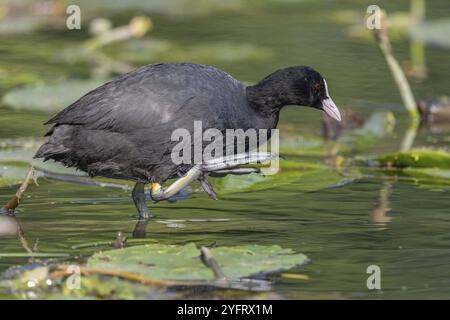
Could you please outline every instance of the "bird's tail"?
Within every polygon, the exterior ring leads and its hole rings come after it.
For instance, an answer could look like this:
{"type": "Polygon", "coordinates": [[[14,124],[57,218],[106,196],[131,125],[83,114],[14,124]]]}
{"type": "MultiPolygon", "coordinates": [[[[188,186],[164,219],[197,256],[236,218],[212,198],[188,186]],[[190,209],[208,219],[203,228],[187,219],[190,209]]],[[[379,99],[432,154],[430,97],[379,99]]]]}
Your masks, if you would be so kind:
{"type": "Polygon", "coordinates": [[[67,148],[60,144],[55,144],[50,141],[49,141],[45,143],[38,149],[38,150],[34,156],[34,158],[44,158],[44,161],[51,159],[58,161],[59,161],[63,158],[65,158],[70,149],[67,148]]]}

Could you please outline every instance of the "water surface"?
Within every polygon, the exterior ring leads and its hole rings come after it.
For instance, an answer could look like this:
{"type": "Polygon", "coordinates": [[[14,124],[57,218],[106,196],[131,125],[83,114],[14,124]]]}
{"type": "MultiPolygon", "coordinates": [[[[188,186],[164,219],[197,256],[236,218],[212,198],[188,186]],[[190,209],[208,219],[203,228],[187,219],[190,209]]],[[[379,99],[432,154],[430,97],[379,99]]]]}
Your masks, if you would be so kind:
{"type": "MultiPolygon", "coordinates": [[[[410,178],[371,174],[364,178],[343,186],[306,192],[299,188],[300,181],[268,190],[219,195],[220,201],[212,201],[203,193],[195,192],[190,199],[169,203],[149,204],[156,218],[147,226],[148,236],[168,244],[182,244],[193,241],[199,244],[217,243],[224,246],[247,244],[278,244],[306,254],[311,260],[310,264],[293,271],[308,275],[311,280],[281,280],[275,287],[276,292],[287,298],[450,298],[450,281],[448,269],[450,262],[450,192],[448,188],[424,186],[410,178]],[[366,267],[375,264],[382,269],[382,291],[369,291],[366,286],[366,267]],[[183,222],[183,228],[170,228],[159,219],[229,219],[222,222],[183,222]],[[380,218],[374,212],[382,206],[386,214],[380,218]]],[[[252,61],[215,61],[214,65],[225,70],[240,80],[254,82],[276,69],[291,65],[311,65],[325,75],[335,101],[342,106],[351,106],[366,116],[377,110],[393,109],[397,119],[396,131],[389,137],[376,142],[364,155],[373,155],[399,149],[407,122],[396,87],[380,52],[372,41],[348,37],[345,26],[332,21],[329,16],[336,10],[367,8],[365,1],[324,1],[301,4],[279,4],[235,12],[178,20],[152,15],[156,28],[150,35],[185,45],[223,41],[251,44],[272,50],[271,58],[252,61]]],[[[126,190],[80,185],[48,179],[40,179],[39,187],[31,186],[17,213],[28,241],[32,244],[39,238],[39,250],[43,252],[63,252],[89,254],[94,249],[72,250],[72,245],[113,239],[118,230],[130,237],[135,224],[135,209],[126,190]]],[[[56,31],[14,36],[0,36],[0,68],[34,72],[47,81],[72,77],[88,77],[89,65],[71,65],[53,60],[60,46],[72,45],[85,38],[87,34],[56,31]]],[[[450,66],[449,51],[437,48],[426,48],[429,77],[424,81],[412,83],[416,97],[431,98],[448,94],[450,66]]],[[[50,115],[42,112],[18,111],[0,107],[0,138],[41,137],[46,129],[42,124],[50,115]]],[[[288,106],[282,113],[281,127],[293,126],[307,134],[319,134],[321,117],[317,111],[288,106]]],[[[413,146],[448,147],[449,132],[433,133],[421,129],[413,146]]],[[[448,1],[429,1],[428,19],[448,17],[448,1]]],[[[1,238],[0,251],[6,253],[24,252],[20,242],[14,238],[1,238]]],[[[409,58],[409,41],[404,39],[394,42],[396,55],[403,61],[409,58]]],[[[4,203],[15,193],[17,186],[0,187],[0,203],[4,203]]],[[[15,258],[0,258],[0,271],[28,260],[15,258]]],[[[391,11],[407,9],[407,2],[380,1],[391,11]]],[[[128,16],[112,14],[111,18],[127,22],[128,16]]],[[[323,159],[316,157],[312,161],[323,164],[323,159]]],[[[0,87],[0,94],[5,93],[6,87],[0,87]]]]}

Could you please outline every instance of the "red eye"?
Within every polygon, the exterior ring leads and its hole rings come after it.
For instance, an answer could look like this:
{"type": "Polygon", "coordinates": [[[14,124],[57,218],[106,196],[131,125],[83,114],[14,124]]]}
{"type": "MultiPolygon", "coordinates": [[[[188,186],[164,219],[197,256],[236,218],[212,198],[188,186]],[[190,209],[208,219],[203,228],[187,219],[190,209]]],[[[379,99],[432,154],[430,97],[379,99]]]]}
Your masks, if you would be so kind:
{"type": "Polygon", "coordinates": [[[317,84],[314,84],[314,88],[315,92],[320,92],[321,88],[321,85],[319,83],[315,83],[317,84]]]}

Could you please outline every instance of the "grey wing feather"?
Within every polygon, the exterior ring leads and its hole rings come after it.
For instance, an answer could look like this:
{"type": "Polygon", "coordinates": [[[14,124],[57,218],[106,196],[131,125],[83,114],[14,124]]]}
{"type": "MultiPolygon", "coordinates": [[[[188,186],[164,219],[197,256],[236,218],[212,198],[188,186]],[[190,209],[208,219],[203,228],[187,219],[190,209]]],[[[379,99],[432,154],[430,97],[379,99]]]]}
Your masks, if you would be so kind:
{"type": "Polygon", "coordinates": [[[185,63],[187,64],[162,64],[145,66],[97,88],[87,94],[49,120],[46,124],[60,124],[81,125],[87,129],[100,129],[120,132],[155,127],[169,123],[176,124],[181,116],[179,111],[188,105],[195,106],[192,111],[183,113],[184,118],[204,118],[202,113],[209,113],[209,120],[219,120],[220,116],[218,109],[222,112],[234,104],[233,91],[242,94],[244,87],[239,82],[220,70],[211,67],[185,63]]]}

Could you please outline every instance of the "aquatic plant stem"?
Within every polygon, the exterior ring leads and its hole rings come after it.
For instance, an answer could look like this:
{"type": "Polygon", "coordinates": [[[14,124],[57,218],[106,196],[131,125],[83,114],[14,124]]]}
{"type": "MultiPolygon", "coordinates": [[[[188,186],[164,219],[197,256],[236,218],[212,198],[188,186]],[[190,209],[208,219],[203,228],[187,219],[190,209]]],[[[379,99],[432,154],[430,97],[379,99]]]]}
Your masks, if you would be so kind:
{"type": "Polygon", "coordinates": [[[409,151],[412,147],[414,143],[419,125],[419,121],[412,121],[409,126],[405,133],[401,143],[400,151],[409,151]]]}
{"type": "MultiPolygon", "coordinates": [[[[421,81],[426,77],[427,73],[425,53],[425,46],[423,42],[416,39],[412,39],[410,44],[410,48],[412,65],[412,74],[421,81]]],[[[414,27],[423,23],[425,19],[425,11],[426,9],[425,0],[411,0],[411,4],[410,15],[411,13],[412,26],[414,27]]]]}
{"type": "MultiPolygon", "coordinates": [[[[7,213],[12,212],[18,207],[21,199],[26,191],[28,186],[32,180],[37,184],[35,172],[33,165],[28,172],[23,182],[19,188],[16,193],[12,198],[3,208],[7,213]]],[[[29,253],[33,253],[33,250],[29,246],[24,234],[23,230],[18,221],[17,223],[17,235],[24,249],[29,253]]]]}
{"type": "Polygon", "coordinates": [[[33,167],[31,167],[26,176],[25,179],[11,200],[3,207],[7,212],[12,211],[17,208],[20,202],[20,201],[24,194],[27,188],[31,181],[32,180],[34,180],[37,185],[37,183],[35,177],[35,171],[33,167]]]}
{"type": "Polygon", "coordinates": [[[132,19],[129,24],[115,28],[111,30],[107,30],[99,34],[85,42],[85,47],[91,50],[96,50],[109,44],[116,42],[124,41],[129,39],[136,38],[141,38],[149,31],[154,27],[150,18],[143,16],[137,16],[132,19]]]}
{"type": "Polygon", "coordinates": [[[382,17],[382,25],[380,29],[374,29],[374,35],[377,42],[383,54],[392,74],[397,85],[404,105],[411,117],[414,122],[419,122],[419,114],[417,108],[417,104],[408,81],[399,63],[393,54],[391,44],[388,35],[387,22],[387,18],[385,13],[383,12],[382,17]]]}

